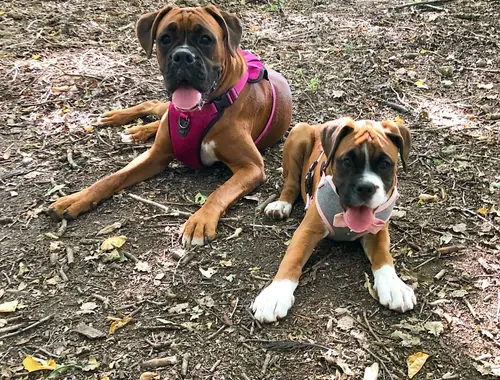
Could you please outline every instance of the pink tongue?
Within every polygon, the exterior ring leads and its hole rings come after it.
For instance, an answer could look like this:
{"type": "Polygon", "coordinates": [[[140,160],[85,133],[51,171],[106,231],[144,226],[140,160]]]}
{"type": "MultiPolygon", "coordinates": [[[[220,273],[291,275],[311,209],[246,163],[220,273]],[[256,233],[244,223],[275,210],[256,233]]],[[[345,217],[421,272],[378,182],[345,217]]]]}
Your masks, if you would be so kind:
{"type": "Polygon", "coordinates": [[[195,89],[191,87],[181,87],[174,91],[172,97],[172,101],[175,107],[179,109],[188,111],[196,107],[200,104],[201,97],[201,93],[195,89]]]}
{"type": "Polygon", "coordinates": [[[374,214],[372,209],[368,207],[364,206],[359,206],[361,207],[348,208],[345,213],[345,217],[344,219],[348,227],[354,232],[358,233],[366,231],[374,222],[374,214]]]}

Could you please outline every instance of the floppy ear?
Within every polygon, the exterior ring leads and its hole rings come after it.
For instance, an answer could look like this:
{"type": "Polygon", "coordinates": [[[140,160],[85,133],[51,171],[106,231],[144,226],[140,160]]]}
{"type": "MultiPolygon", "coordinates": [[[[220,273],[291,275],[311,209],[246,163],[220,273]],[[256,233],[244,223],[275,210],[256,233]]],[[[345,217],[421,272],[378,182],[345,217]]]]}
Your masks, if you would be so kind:
{"type": "Polygon", "coordinates": [[[239,19],[234,15],[220,10],[213,5],[209,5],[204,7],[207,11],[217,22],[221,27],[224,33],[225,44],[229,51],[232,57],[235,57],[239,45],[241,40],[242,32],[242,27],[239,19]]]}
{"type": "Polygon", "coordinates": [[[152,53],[153,46],[155,39],[157,28],[160,21],[173,7],[171,6],[166,6],[159,11],[143,14],[139,19],[136,26],[136,34],[138,38],[141,45],[145,51],[148,59],[151,57],[152,53]]]}
{"type": "Polygon", "coordinates": [[[382,126],[387,130],[386,134],[391,141],[395,144],[399,151],[401,158],[403,168],[406,172],[407,169],[409,154],[411,147],[411,137],[409,129],[406,126],[397,124],[392,121],[383,121],[382,126]]]}
{"type": "Polygon", "coordinates": [[[324,152],[327,156],[326,166],[330,164],[334,157],[337,149],[342,139],[350,132],[354,131],[354,122],[351,118],[347,117],[325,123],[323,130],[321,132],[321,143],[323,147],[324,152]]]}

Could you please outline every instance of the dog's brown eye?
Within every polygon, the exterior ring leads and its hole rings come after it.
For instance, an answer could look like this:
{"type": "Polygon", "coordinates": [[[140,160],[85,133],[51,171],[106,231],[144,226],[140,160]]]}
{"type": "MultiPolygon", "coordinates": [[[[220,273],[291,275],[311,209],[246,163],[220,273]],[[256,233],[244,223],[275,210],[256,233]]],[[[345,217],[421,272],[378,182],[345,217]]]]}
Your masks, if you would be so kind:
{"type": "Polygon", "coordinates": [[[340,161],[341,166],[343,166],[345,168],[350,168],[352,165],[350,159],[346,158],[345,158],[340,161]]]}
{"type": "Polygon", "coordinates": [[[386,160],[382,160],[378,165],[379,169],[381,170],[385,170],[389,168],[392,164],[392,163],[386,160]]]}
{"type": "Polygon", "coordinates": [[[169,35],[163,35],[160,39],[160,43],[164,45],[167,45],[171,43],[171,39],[169,35]]]}
{"type": "Polygon", "coordinates": [[[210,45],[212,43],[212,39],[211,37],[207,35],[203,35],[200,40],[200,43],[204,45],[210,45]]]}

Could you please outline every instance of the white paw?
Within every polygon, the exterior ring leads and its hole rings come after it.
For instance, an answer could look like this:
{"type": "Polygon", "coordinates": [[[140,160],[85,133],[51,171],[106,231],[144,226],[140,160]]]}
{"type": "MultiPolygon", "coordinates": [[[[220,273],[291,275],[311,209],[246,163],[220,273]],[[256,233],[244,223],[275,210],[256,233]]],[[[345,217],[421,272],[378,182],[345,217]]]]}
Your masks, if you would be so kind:
{"type": "Polygon", "coordinates": [[[416,298],[413,289],[403,282],[397,275],[393,266],[389,265],[385,265],[373,272],[374,276],[374,287],[378,295],[380,303],[392,310],[403,312],[413,309],[416,304],[416,298]]]}
{"type": "Polygon", "coordinates": [[[257,320],[261,322],[275,322],[278,318],[282,318],[286,316],[288,311],[292,306],[294,302],[294,298],[293,293],[297,286],[297,282],[286,279],[284,280],[280,280],[274,281],[259,294],[252,304],[252,309],[257,320]]]}
{"type": "Polygon", "coordinates": [[[121,139],[123,143],[134,143],[132,136],[126,133],[121,133],[121,139]]]}
{"type": "Polygon", "coordinates": [[[288,218],[290,214],[292,209],[292,205],[290,203],[283,201],[276,201],[267,205],[265,209],[265,213],[266,215],[275,219],[283,219],[288,218]]]}

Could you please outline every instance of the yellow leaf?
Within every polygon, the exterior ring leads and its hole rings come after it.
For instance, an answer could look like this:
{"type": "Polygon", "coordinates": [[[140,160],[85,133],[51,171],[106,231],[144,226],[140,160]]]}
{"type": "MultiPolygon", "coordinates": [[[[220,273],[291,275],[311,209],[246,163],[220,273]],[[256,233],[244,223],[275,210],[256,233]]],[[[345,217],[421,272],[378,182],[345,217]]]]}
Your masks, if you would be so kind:
{"type": "Polygon", "coordinates": [[[153,380],[160,379],[160,375],[158,373],[154,372],[145,372],[142,374],[141,375],[139,380],[153,380]]]}
{"type": "Polygon", "coordinates": [[[4,11],[0,11],[0,16],[4,15],[6,12],[4,11]]]}
{"type": "Polygon", "coordinates": [[[421,49],[420,52],[420,54],[424,54],[428,52],[429,51],[425,49],[421,49]]]}
{"type": "Polygon", "coordinates": [[[422,88],[426,89],[429,87],[425,84],[425,80],[421,79],[420,79],[416,81],[415,84],[418,88],[422,88]]]}
{"type": "Polygon", "coordinates": [[[378,298],[377,294],[372,285],[369,278],[368,274],[366,272],[364,273],[365,277],[365,282],[364,287],[368,290],[370,295],[376,300],[378,300],[378,298]]]}
{"type": "Polygon", "coordinates": [[[488,214],[488,209],[484,207],[483,207],[479,209],[478,208],[477,212],[482,215],[483,215],[483,216],[488,214]]]}
{"type": "Polygon", "coordinates": [[[115,248],[119,248],[123,246],[127,239],[127,237],[122,235],[120,236],[114,236],[107,239],[101,244],[100,249],[105,251],[109,251],[115,249],[115,248]]]}
{"type": "Polygon", "coordinates": [[[37,54],[33,54],[32,57],[32,59],[37,60],[38,60],[42,57],[41,56],[37,54]]]}
{"type": "Polygon", "coordinates": [[[420,202],[424,202],[437,201],[439,200],[439,197],[436,195],[424,194],[420,194],[418,198],[420,202]]]}
{"type": "Polygon", "coordinates": [[[14,312],[16,309],[19,303],[20,302],[16,300],[14,301],[7,302],[0,304],[0,313],[14,312]]]}
{"type": "Polygon", "coordinates": [[[25,369],[29,372],[31,372],[43,370],[52,370],[56,369],[57,363],[53,360],[45,361],[40,359],[36,359],[32,357],[28,354],[25,359],[23,361],[23,365],[25,369]]]}
{"type": "Polygon", "coordinates": [[[113,321],[110,327],[109,332],[110,335],[114,334],[117,329],[121,328],[127,324],[131,321],[132,321],[132,317],[128,316],[127,316],[123,318],[122,319],[113,317],[107,317],[108,321],[113,321]]]}
{"type": "Polygon", "coordinates": [[[395,123],[400,124],[404,124],[404,120],[401,118],[397,116],[395,116],[394,119],[395,123]]]}
{"type": "Polygon", "coordinates": [[[425,363],[429,356],[430,355],[420,352],[418,352],[414,354],[409,356],[407,360],[408,370],[408,377],[411,379],[419,372],[425,363]]]}

